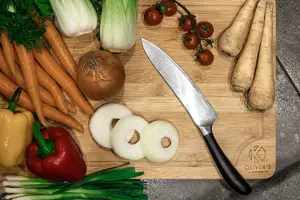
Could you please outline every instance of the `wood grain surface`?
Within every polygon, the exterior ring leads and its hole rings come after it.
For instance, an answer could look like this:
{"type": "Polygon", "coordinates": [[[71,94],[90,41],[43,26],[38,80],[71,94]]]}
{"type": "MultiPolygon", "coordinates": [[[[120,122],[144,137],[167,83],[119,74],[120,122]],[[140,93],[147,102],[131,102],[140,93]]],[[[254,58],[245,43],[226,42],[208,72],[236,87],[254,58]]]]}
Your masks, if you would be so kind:
{"type": "MultiPolygon", "coordinates": [[[[142,20],[144,10],[155,1],[149,0],[139,0],[137,32],[136,45],[129,51],[119,55],[125,67],[127,79],[123,90],[113,102],[120,102],[130,108],[134,114],[140,115],[149,121],[160,119],[171,121],[178,129],[180,136],[180,144],[177,154],[170,162],[163,164],[151,163],[145,159],[131,162],[137,169],[145,172],[143,178],[166,179],[216,179],[220,177],[213,163],[201,136],[187,112],[147,58],[142,48],[140,38],[143,37],[156,44],[168,53],[186,72],[195,82],[217,112],[219,116],[213,127],[214,135],[225,153],[245,178],[253,179],[262,178],[267,178],[273,175],[276,165],[276,106],[264,113],[251,112],[246,109],[243,94],[233,93],[229,84],[229,76],[235,61],[218,53],[217,42],[212,50],[215,56],[215,61],[211,67],[200,66],[193,59],[193,52],[183,48],[181,38],[183,33],[177,28],[178,24],[177,20],[178,16],[165,17],[162,24],[158,27],[146,27],[142,20]]],[[[181,0],[180,2],[188,7],[197,17],[197,21],[210,21],[215,27],[213,38],[217,40],[221,32],[231,23],[244,1],[245,0],[181,0]]],[[[80,112],[74,115],[83,125],[85,129],[85,134],[78,133],[74,134],[84,153],[90,172],[119,164],[125,161],[114,155],[111,151],[103,149],[94,142],[88,130],[88,122],[89,118],[80,112]]],[[[85,52],[98,49],[99,43],[94,34],[84,36],[65,39],[77,62],[85,52]]],[[[275,59],[276,49],[276,12],[274,9],[274,41],[273,45],[274,59],[274,70],[276,65],[275,59]]],[[[93,106],[97,107],[105,102],[93,102],[93,106]]],[[[19,172],[19,169],[13,169],[5,172],[19,172]]],[[[23,168],[20,173],[25,173],[23,168]]]]}

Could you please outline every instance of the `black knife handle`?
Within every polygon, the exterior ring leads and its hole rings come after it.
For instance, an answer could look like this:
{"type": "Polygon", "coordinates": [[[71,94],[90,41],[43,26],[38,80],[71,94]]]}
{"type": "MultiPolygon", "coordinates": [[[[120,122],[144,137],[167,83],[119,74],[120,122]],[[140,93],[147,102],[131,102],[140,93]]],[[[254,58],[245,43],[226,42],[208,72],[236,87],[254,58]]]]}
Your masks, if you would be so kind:
{"type": "Polygon", "coordinates": [[[231,188],[237,192],[244,195],[247,195],[251,193],[251,187],[239,173],[231,163],[222,150],[216,140],[212,133],[208,133],[210,134],[204,135],[204,137],[205,141],[210,152],[212,157],[213,157],[215,163],[224,179],[231,188]]]}

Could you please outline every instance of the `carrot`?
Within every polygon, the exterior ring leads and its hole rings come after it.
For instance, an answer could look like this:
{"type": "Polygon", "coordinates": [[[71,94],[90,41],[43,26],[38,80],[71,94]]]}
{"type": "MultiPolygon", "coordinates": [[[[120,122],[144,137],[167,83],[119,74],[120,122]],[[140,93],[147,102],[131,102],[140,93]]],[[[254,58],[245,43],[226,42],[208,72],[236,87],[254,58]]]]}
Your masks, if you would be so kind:
{"type": "Polygon", "coordinates": [[[232,23],[231,26],[226,29],[221,35],[219,39],[218,45],[221,51],[231,56],[237,56],[241,51],[244,45],[251,25],[251,21],[252,21],[255,8],[258,1],[259,0],[246,0],[243,6],[232,23]]]}
{"type": "MultiPolygon", "coordinates": [[[[55,107],[57,106],[59,110],[65,113],[67,113],[66,109],[67,110],[72,113],[73,113],[77,112],[73,104],[67,101],[65,97],[63,96],[62,92],[54,80],[41,68],[39,64],[35,61],[35,62],[37,69],[37,75],[40,86],[40,92],[42,101],[50,105],[55,107]],[[57,102],[65,101],[66,105],[65,104],[66,108],[63,106],[58,106],[62,104],[59,104],[57,102]],[[57,92],[59,93],[52,93],[54,92],[58,91],[57,92]],[[65,100],[61,100],[62,97],[65,100]],[[50,91],[51,93],[48,92],[50,91]],[[60,93],[62,94],[57,94],[60,93]]],[[[23,76],[17,65],[16,70],[16,78],[17,82],[16,83],[24,89],[25,89],[25,85],[23,76]]],[[[20,63],[17,55],[16,58],[16,63],[19,64],[20,63]]]]}
{"type": "MultiPolygon", "coordinates": [[[[40,95],[42,102],[43,102],[47,104],[52,106],[56,106],[54,99],[50,92],[45,89],[45,88],[40,85],[39,86],[40,95]]],[[[16,80],[16,84],[18,85],[22,88],[26,90],[27,90],[23,75],[18,65],[16,67],[16,77],[15,75],[16,80]],[[20,85],[19,84],[20,82],[20,85]]]]}
{"type": "Polygon", "coordinates": [[[62,65],[67,72],[73,79],[74,80],[76,80],[76,76],[78,67],[66,44],[64,40],[56,28],[51,20],[48,19],[44,21],[44,23],[46,27],[46,31],[44,34],[44,36],[51,46],[55,54],[62,65]]]}
{"type": "Polygon", "coordinates": [[[70,110],[74,112],[74,106],[72,109],[71,104],[71,103],[68,102],[57,84],[56,83],[40,66],[36,61],[35,63],[37,70],[37,75],[39,83],[44,87],[48,89],[52,95],[56,103],[58,109],[63,112],[66,113],[70,110]]]}
{"type": "Polygon", "coordinates": [[[33,55],[31,51],[27,51],[25,47],[23,45],[19,45],[19,47],[14,41],[14,46],[16,50],[18,58],[19,58],[20,62],[20,64],[24,78],[26,87],[31,99],[36,112],[40,121],[43,125],[47,126],[42,107],[38,81],[37,76],[37,71],[35,66],[34,59],[33,55]]]}
{"type": "Polygon", "coordinates": [[[231,78],[231,84],[234,90],[238,92],[243,92],[248,91],[252,84],[254,77],[258,54],[260,45],[262,38],[262,34],[264,23],[264,19],[266,7],[266,1],[262,0],[264,1],[260,1],[255,12],[255,14],[247,40],[240,56],[233,70],[231,78]]]}
{"type": "MultiPolygon", "coordinates": [[[[11,78],[11,77],[15,77],[14,76],[8,66],[7,62],[6,62],[4,53],[1,47],[0,48],[0,67],[1,71],[5,73],[7,76],[11,78]]],[[[14,79],[13,81],[15,81],[14,79]]]]}
{"type": "MultiPolygon", "coordinates": [[[[15,74],[14,76],[11,71],[9,69],[4,57],[4,54],[2,48],[0,48],[0,67],[1,71],[19,86],[23,89],[27,90],[26,89],[26,87],[25,83],[24,78],[20,69],[16,62],[15,74]]],[[[40,91],[41,99],[43,102],[52,106],[55,106],[55,104],[54,100],[52,96],[47,90],[40,86],[39,87],[40,91]]],[[[14,57],[17,58],[17,56],[14,57]]]]}
{"type": "Polygon", "coordinates": [[[62,87],[78,106],[86,113],[90,115],[92,115],[94,111],[94,109],[90,103],[85,97],[82,93],[74,80],[62,69],[60,67],[54,59],[48,50],[43,46],[41,49],[41,53],[37,52],[34,48],[33,52],[34,56],[39,63],[48,74],[62,87]]]}
{"type": "MultiPolygon", "coordinates": [[[[44,103],[41,104],[46,117],[52,120],[68,126],[77,130],[80,132],[83,132],[83,126],[75,119],[59,111],[53,107],[48,105],[44,103]]],[[[10,100],[13,95],[14,91],[19,87],[14,83],[6,76],[4,74],[0,72],[0,94],[10,100]]],[[[23,91],[19,99],[18,105],[19,105],[24,108],[33,112],[35,110],[30,98],[27,92],[23,91]]]]}
{"type": "Polygon", "coordinates": [[[8,36],[9,35],[5,32],[1,32],[3,33],[0,33],[0,41],[3,48],[4,53],[6,61],[11,72],[15,75],[15,67],[16,69],[15,62],[15,53],[13,43],[10,42],[8,36]]]}
{"type": "Polygon", "coordinates": [[[273,105],[275,101],[275,84],[274,80],[273,55],[272,41],[273,31],[273,19],[272,13],[273,5],[268,3],[266,12],[265,21],[263,32],[262,41],[260,46],[260,50],[257,68],[255,75],[255,78],[252,85],[248,95],[247,94],[248,100],[248,104],[252,109],[259,110],[265,110],[270,109],[273,105]]]}

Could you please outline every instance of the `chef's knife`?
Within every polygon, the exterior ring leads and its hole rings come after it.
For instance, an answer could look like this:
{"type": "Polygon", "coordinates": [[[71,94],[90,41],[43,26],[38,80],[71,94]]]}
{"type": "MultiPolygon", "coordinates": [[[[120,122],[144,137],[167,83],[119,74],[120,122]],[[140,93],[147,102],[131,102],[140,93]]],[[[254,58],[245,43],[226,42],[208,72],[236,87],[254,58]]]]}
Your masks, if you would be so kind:
{"type": "Polygon", "coordinates": [[[169,56],[165,52],[155,45],[142,37],[142,44],[147,56],[172,90],[182,103],[202,133],[207,146],[218,169],[224,179],[231,188],[240,193],[246,195],[251,193],[251,187],[239,173],[231,163],[222,150],[215,139],[212,132],[212,126],[217,118],[217,114],[196,85],[188,76],[180,66],[169,56]]]}

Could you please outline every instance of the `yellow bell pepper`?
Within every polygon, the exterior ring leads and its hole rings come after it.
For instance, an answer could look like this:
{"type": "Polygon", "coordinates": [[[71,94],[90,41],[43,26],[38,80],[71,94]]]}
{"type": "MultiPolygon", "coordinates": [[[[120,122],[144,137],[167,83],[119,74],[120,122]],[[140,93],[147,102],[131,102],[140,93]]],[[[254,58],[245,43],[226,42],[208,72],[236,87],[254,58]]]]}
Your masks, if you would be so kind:
{"type": "Polygon", "coordinates": [[[25,155],[27,146],[31,143],[33,135],[32,130],[32,125],[34,121],[34,118],[32,113],[22,108],[16,108],[16,104],[18,101],[20,94],[21,96],[22,89],[18,88],[15,92],[9,104],[8,109],[1,109],[0,112],[0,165],[6,168],[10,168],[18,165],[25,161],[25,155]]]}

